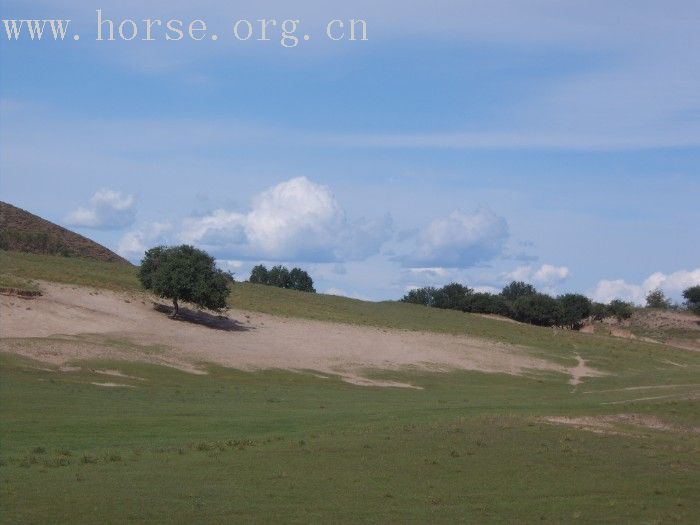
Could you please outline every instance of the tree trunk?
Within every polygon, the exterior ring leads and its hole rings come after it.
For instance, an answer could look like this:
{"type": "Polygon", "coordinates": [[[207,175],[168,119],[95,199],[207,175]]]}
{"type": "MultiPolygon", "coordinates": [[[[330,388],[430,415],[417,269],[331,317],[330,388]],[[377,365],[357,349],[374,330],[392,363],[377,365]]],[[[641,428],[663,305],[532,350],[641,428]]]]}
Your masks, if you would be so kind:
{"type": "Polygon", "coordinates": [[[179,309],[177,298],[173,298],[173,307],[174,305],[173,311],[170,317],[174,319],[178,315],[179,309]]]}

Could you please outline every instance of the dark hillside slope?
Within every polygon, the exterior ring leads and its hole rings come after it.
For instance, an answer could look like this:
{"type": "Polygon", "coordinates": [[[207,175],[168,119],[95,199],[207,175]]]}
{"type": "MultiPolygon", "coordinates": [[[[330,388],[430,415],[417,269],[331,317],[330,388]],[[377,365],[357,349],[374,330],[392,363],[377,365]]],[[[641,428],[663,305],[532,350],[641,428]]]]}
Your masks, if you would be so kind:
{"type": "Polygon", "coordinates": [[[62,255],[68,257],[78,257],[107,262],[130,264],[125,259],[103,246],[85,237],[10,204],[0,201],[0,249],[12,251],[49,255],[62,255]]]}

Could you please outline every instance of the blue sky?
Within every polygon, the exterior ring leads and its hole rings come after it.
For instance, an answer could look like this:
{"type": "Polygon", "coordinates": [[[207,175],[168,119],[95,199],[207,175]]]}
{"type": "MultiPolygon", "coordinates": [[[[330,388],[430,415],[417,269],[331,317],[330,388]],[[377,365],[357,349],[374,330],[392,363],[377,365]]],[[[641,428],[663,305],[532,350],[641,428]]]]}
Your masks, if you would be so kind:
{"type": "Polygon", "coordinates": [[[0,198],[87,235],[137,261],[145,247],[161,243],[191,242],[208,250],[242,279],[256,262],[296,264],[309,269],[320,290],[371,299],[399,298],[410,286],[437,285],[456,280],[484,289],[497,289],[512,278],[528,280],[553,294],[576,289],[603,301],[616,297],[640,301],[647,290],[660,286],[676,299],[683,287],[700,283],[700,40],[698,2],[556,2],[474,1],[388,2],[224,2],[90,2],[2,0],[1,18],[69,18],[79,41],[0,41],[0,198]],[[112,20],[152,18],[204,19],[210,27],[203,42],[95,42],[95,11],[112,20]],[[300,18],[299,35],[310,34],[309,41],[287,50],[277,40],[238,42],[230,35],[233,21],[262,18],[300,18]],[[326,22],[335,18],[367,20],[368,42],[332,42],[323,37],[326,22]]]}

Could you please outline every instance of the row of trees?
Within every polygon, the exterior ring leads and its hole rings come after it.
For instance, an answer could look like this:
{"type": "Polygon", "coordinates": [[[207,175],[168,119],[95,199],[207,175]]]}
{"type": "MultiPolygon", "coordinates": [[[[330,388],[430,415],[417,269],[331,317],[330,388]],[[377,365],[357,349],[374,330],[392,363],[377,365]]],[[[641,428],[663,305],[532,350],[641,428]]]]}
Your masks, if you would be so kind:
{"type": "Polygon", "coordinates": [[[312,279],[306,271],[295,267],[290,270],[280,265],[274,266],[269,270],[263,264],[253,267],[249,280],[252,283],[274,286],[308,292],[315,293],[312,279]]]}
{"type": "Polygon", "coordinates": [[[460,310],[466,312],[502,315],[518,321],[541,326],[560,326],[579,330],[584,320],[590,317],[601,320],[607,317],[614,317],[620,320],[631,317],[633,310],[632,304],[616,300],[607,305],[593,302],[582,294],[564,294],[556,298],[538,291],[530,284],[520,281],[513,281],[497,294],[478,292],[458,283],[451,283],[440,288],[428,287],[410,290],[401,301],[438,308],[460,310]]]}
{"type": "MultiPolygon", "coordinates": [[[[658,289],[649,292],[646,297],[646,306],[650,308],[667,310],[668,309],[680,309],[681,306],[672,302],[669,298],[667,298],[662,290],[658,289]]],[[[683,296],[686,301],[684,305],[688,310],[700,315],[700,285],[687,288],[683,292],[683,296]]]]}

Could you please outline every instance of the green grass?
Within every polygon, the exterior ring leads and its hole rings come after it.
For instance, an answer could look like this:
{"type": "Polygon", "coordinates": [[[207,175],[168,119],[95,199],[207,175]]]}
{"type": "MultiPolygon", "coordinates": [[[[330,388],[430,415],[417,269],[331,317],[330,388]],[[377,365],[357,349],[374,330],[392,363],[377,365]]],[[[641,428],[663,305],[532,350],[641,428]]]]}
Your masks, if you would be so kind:
{"type": "Polygon", "coordinates": [[[140,289],[135,267],[124,264],[108,263],[86,259],[44,255],[40,255],[0,250],[0,272],[9,275],[20,278],[42,280],[61,283],[72,284],[115,290],[136,290],[140,289]]]}
{"type": "Polygon", "coordinates": [[[0,274],[0,289],[6,289],[17,290],[23,292],[35,292],[40,291],[39,284],[31,280],[6,274],[0,274]]]}
{"type": "MultiPolygon", "coordinates": [[[[440,374],[413,370],[371,373],[378,378],[410,383],[423,389],[369,388],[287,371],[246,372],[210,366],[208,375],[198,376],[154,365],[99,361],[73,362],[82,370],[70,373],[11,354],[0,354],[0,523],[247,522],[470,522],[519,522],[697,523],[700,512],[700,434],[689,429],[700,426],[698,403],[699,354],[657,344],[520,325],[471,315],[391,302],[377,303],[236,283],[229,299],[232,306],[266,313],[400,329],[471,335],[526,346],[532,354],[572,364],[575,352],[610,375],[588,379],[574,390],[562,374],[538,374],[522,377],[461,371],[440,374]],[[597,417],[621,413],[656,417],[674,426],[666,432],[619,422],[613,434],[599,434],[544,422],[544,416],[597,417]],[[90,370],[114,367],[135,378],[110,377],[90,370]],[[104,388],[91,383],[124,383],[132,388],[104,388]]],[[[0,273],[17,279],[44,280],[130,291],[139,289],[134,268],[84,260],[0,252],[0,273]]],[[[114,335],[102,343],[128,348],[130,343],[114,335]]]]}
{"type": "MultiPolygon", "coordinates": [[[[228,302],[230,307],[277,315],[396,329],[428,331],[485,338],[513,344],[523,345],[549,351],[572,350],[586,352],[587,349],[614,348],[647,349],[655,345],[642,344],[604,336],[538,327],[488,318],[480,315],[428,308],[394,301],[370,302],[331,295],[306,293],[244,282],[233,285],[228,302]]],[[[0,268],[2,273],[25,279],[33,279],[127,291],[140,290],[136,267],[90,260],[0,251],[0,268]]]]}
{"type": "MultiPolygon", "coordinates": [[[[695,522],[700,510],[696,496],[700,487],[698,434],[622,427],[634,435],[602,435],[544,423],[542,415],[596,415],[631,411],[629,407],[600,404],[642,396],[612,389],[631,384],[686,384],[697,379],[698,362],[681,353],[673,357],[687,366],[680,374],[671,366],[597,379],[574,393],[563,377],[523,378],[468,372],[444,374],[408,373],[389,375],[422,386],[423,390],[365,388],[303,374],[275,371],[252,373],[212,367],[208,376],[196,376],[158,366],[101,362],[82,363],[83,371],[66,373],[39,370],[34,362],[11,356],[0,356],[0,399],[2,458],[0,470],[3,523],[79,523],[139,521],[174,522],[280,521],[285,522],[450,522],[518,521],[695,522]],[[86,370],[101,367],[117,368],[142,380],[105,377],[86,370]],[[135,388],[101,388],[90,383],[109,381],[129,384],[135,388]]],[[[697,422],[697,402],[684,397],[633,403],[634,413],[658,415],[682,428],[697,422]]]]}

